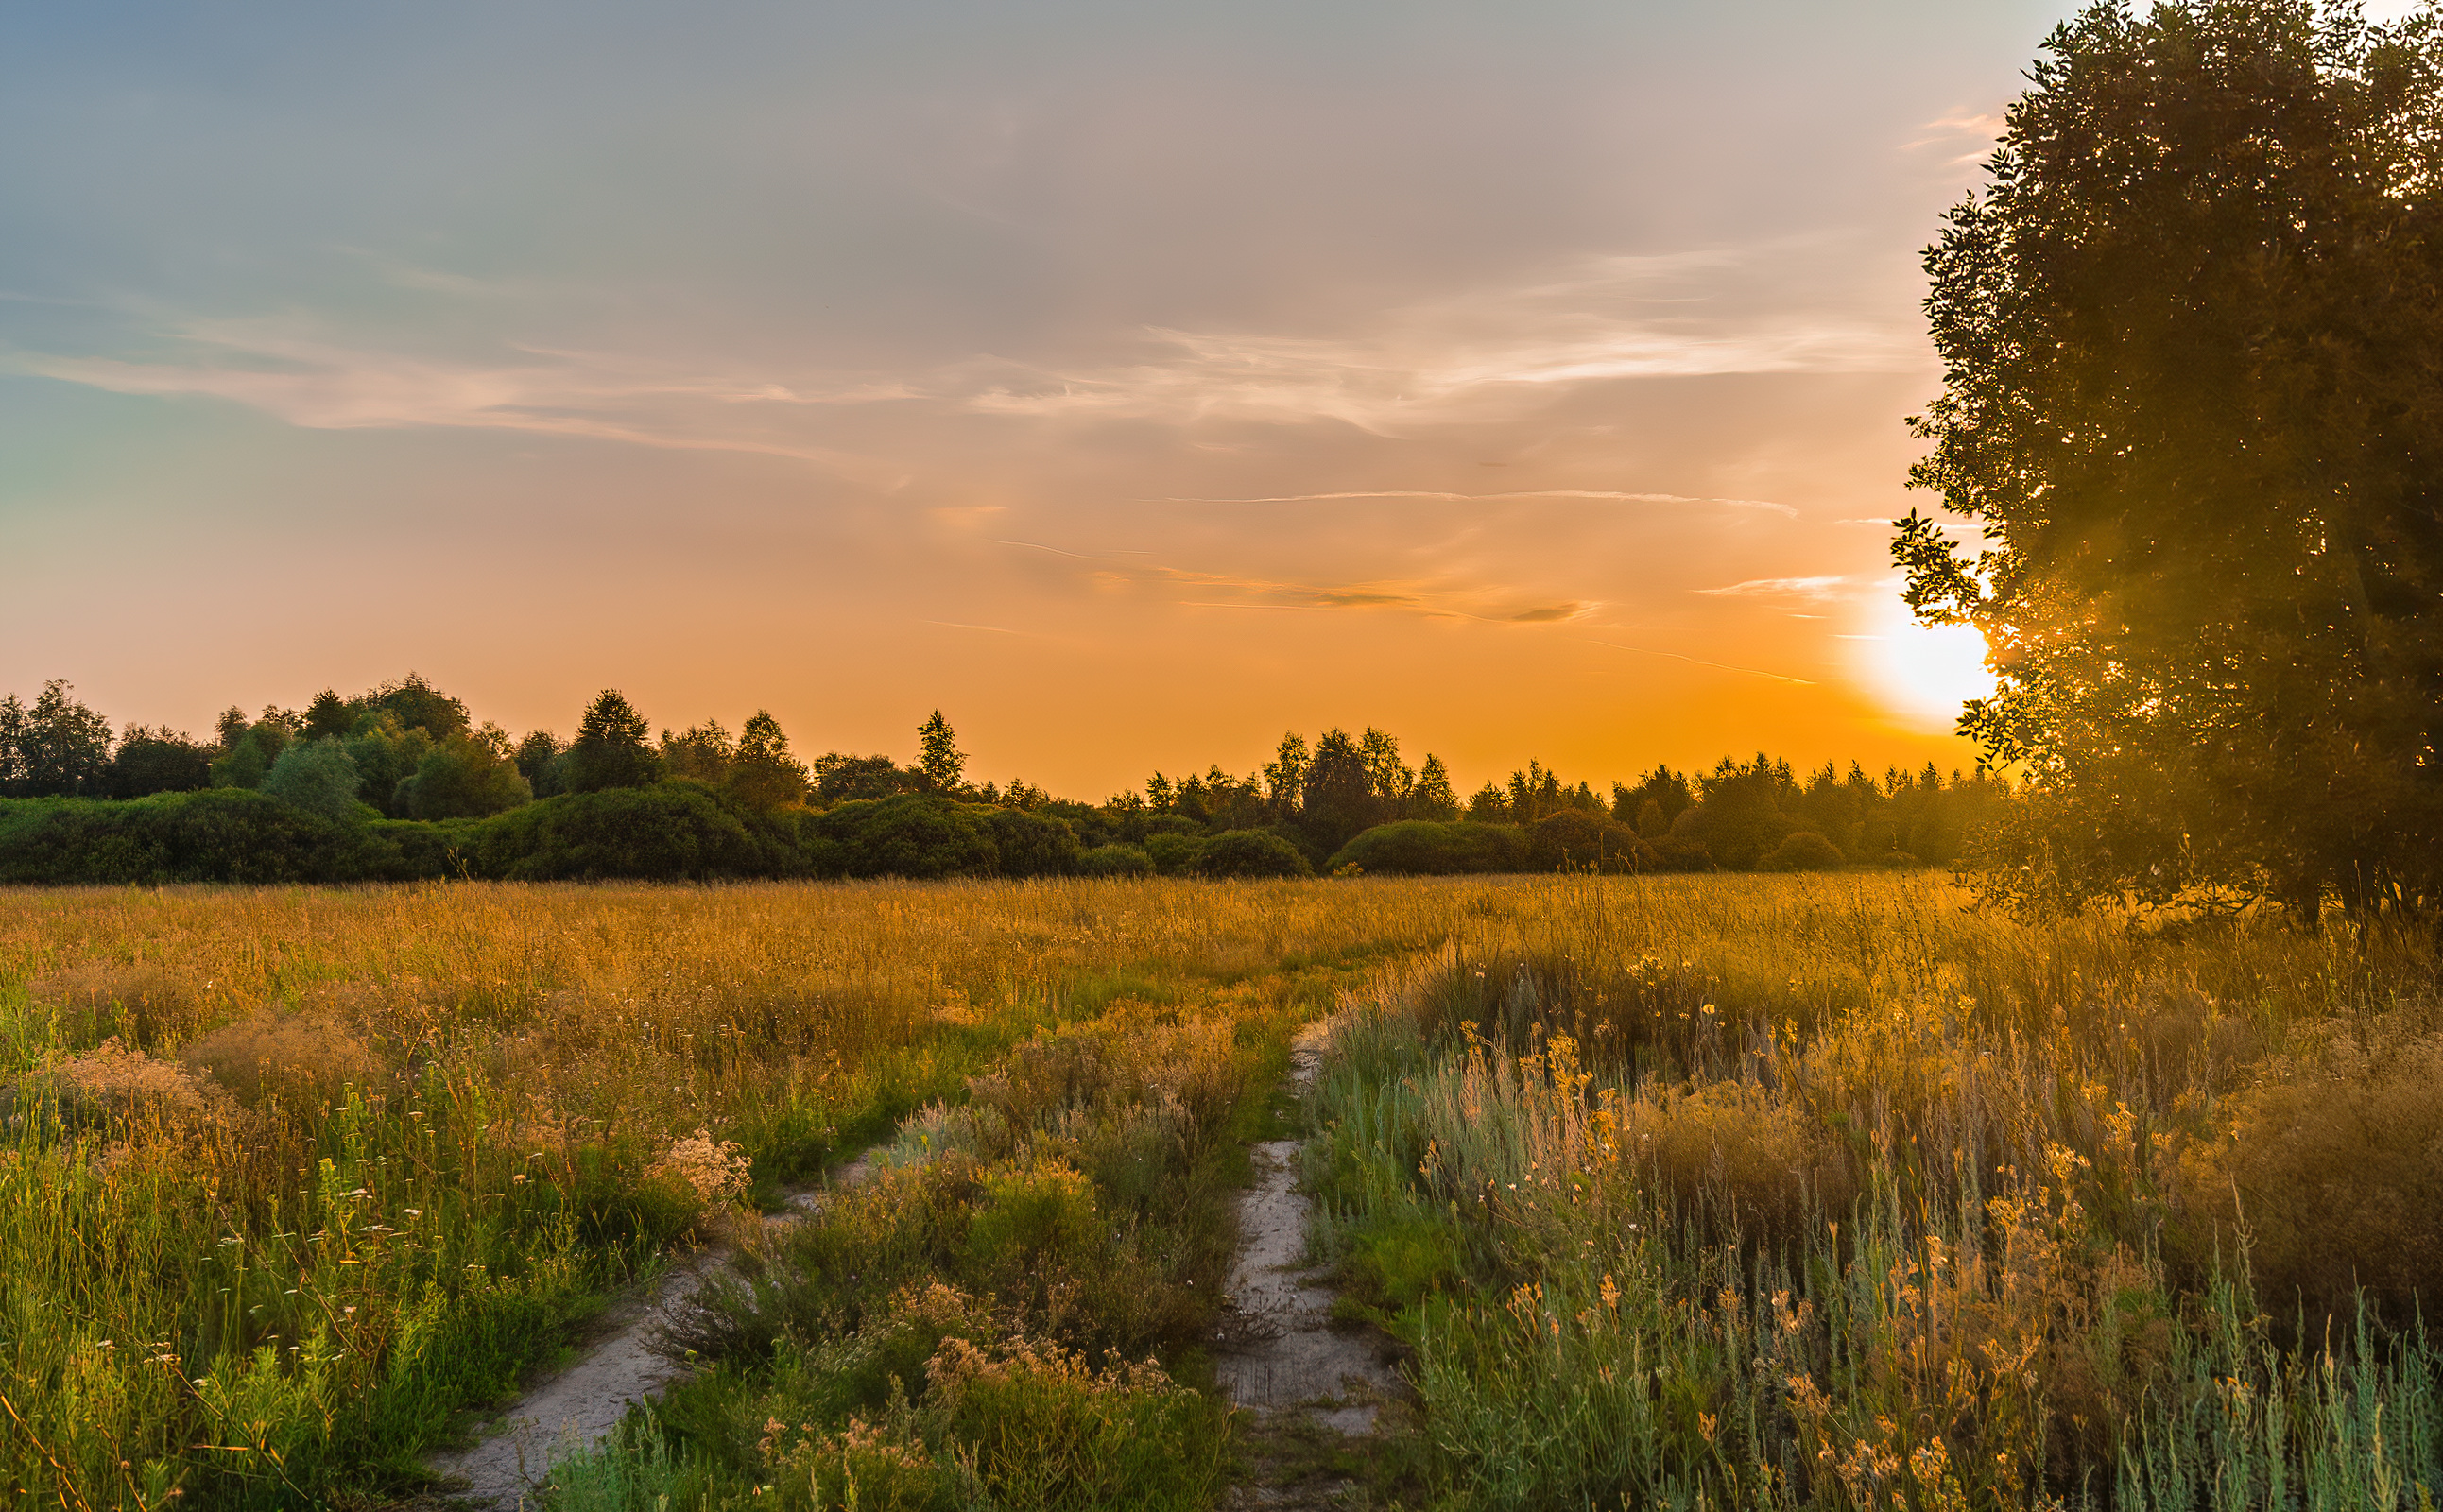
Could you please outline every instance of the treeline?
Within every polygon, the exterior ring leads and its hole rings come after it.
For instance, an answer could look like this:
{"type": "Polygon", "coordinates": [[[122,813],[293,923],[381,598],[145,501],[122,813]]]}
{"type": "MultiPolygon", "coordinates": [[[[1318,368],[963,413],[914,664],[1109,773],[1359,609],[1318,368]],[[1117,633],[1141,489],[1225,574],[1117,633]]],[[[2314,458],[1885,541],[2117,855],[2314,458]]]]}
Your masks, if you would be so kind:
{"type": "Polygon", "coordinates": [[[1057,799],[1023,781],[971,783],[953,730],[938,711],[918,730],[915,761],[830,752],[804,763],[769,712],[757,711],[734,736],[718,722],[660,733],[616,691],[596,697],[566,742],[545,729],[515,737],[413,673],[350,698],[326,690],[301,710],[227,710],[210,739],[137,724],[119,732],[56,681],[30,702],[0,698],[0,883],[288,882],[480,877],[510,879],[1186,875],[1222,876],[1593,871],[1795,870],[1950,863],[2011,789],[1982,773],[1820,768],[1804,776],[1763,755],[1690,776],[1659,765],[1633,784],[1568,784],[1536,762],[1461,801],[1436,756],[1412,768],[1386,731],[1286,736],[1273,761],[1242,778],[1216,767],[1091,803],[1057,799]]]}

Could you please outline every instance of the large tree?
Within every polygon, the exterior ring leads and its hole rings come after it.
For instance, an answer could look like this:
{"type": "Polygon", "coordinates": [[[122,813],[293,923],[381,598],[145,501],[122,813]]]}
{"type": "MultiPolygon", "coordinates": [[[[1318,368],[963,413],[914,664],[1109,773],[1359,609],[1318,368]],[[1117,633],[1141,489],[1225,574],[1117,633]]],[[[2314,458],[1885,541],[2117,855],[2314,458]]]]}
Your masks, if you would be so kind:
{"type": "Polygon", "coordinates": [[[2140,17],[2123,4],[2097,5],[2056,31],[2007,120],[1987,190],[1956,208],[1928,260],[1932,333],[1945,368],[1944,393],[1913,425],[1935,447],[1912,477],[1982,529],[1987,547],[1972,557],[1937,523],[1912,512],[1893,547],[1921,617],[1974,624],[1986,635],[2001,687],[1961,722],[1996,760],[2026,764],[2038,791],[2010,886],[2073,903],[2103,894],[2168,899],[2216,888],[2282,897],[2306,912],[2332,896],[2354,908],[2434,909],[2443,896],[2443,29],[2432,12],[2386,28],[2297,0],[2166,0],[2140,17]]]}
{"type": "Polygon", "coordinates": [[[0,699],[0,793],[11,796],[60,796],[96,788],[111,758],[112,733],[107,720],[70,695],[68,682],[52,679],[30,706],[24,705],[13,692],[0,699]]]}
{"type": "Polygon", "coordinates": [[[786,735],[768,710],[760,710],[744,724],[728,774],[729,791],[750,806],[763,812],[804,802],[811,782],[806,766],[793,756],[786,735]]]}
{"type": "Polygon", "coordinates": [[[560,763],[564,789],[573,794],[654,784],[662,775],[662,762],[647,742],[649,723],[617,690],[605,690],[590,704],[581,718],[576,739],[560,763]]]}

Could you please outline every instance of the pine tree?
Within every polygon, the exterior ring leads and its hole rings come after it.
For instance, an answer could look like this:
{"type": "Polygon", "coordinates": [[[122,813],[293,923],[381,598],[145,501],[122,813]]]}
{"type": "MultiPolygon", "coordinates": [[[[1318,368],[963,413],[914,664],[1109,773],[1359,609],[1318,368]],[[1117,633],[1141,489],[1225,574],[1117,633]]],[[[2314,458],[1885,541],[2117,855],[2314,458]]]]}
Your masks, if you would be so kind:
{"type": "Polygon", "coordinates": [[[648,786],[659,779],[661,763],[648,744],[649,722],[617,691],[606,690],[588,707],[565,761],[565,785],[569,791],[580,793],[613,788],[648,786]]]}
{"type": "Polygon", "coordinates": [[[919,729],[919,769],[933,791],[954,793],[961,784],[966,758],[957,747],[955,734],[938,708],[919,729]]]}
{"type": "Polygon", "coordinates": [[[1415,786],[1409,795],[1405,808],[1409,817],[1430,821],[1446,821],[1456,818],[1460,806],[1444,765],[1439,756],[1427,753],[1415,786]]]}

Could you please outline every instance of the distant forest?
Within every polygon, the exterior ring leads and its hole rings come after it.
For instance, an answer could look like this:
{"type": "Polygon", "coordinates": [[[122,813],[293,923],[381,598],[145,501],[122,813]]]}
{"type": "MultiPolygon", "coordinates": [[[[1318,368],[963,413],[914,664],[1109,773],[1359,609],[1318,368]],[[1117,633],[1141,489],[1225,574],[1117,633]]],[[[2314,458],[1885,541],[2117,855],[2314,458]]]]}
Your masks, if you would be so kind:
{"type": "Polygon", "coordinates": [[[802,762],[776,720],[759,710],[734,735],[719,722],[660,732],[617,691],[595,697],[567,742],[543,729],[518,738],[413,673],[350,698],[326,690],[300,710],[226,710],[210,739],[140,724],[119,730],[54,680],[32,700],[0,697],[0,883],[285,882],[486,877],[515,879],[1191,875],[1216,876],[1599,871],[1606,873],[1811,870],[1953,864],[2011,788],[1985,772],[1819,767],[1806,774],[1763,754],[1687,775],[1660,765],[1632,782],[1567,782],[1536,762],[1461,799],[1435,755],[1412,768],[1387,732],[1289,734],[1258,772],[1166,776],[1095,804],[1056,798],[1023,781],[972,783],[953,729],[938,711],[917,730],[914,761],[831,752],[802,762]]]}

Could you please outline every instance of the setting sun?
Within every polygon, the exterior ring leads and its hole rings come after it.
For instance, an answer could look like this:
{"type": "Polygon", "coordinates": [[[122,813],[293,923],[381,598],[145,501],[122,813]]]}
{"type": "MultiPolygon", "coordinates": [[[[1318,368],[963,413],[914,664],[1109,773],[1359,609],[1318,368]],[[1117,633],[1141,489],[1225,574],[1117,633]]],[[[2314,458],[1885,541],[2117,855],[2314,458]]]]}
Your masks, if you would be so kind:
{"type": "Polygon", "coordinates": [[[1896,598],[1877,600],[1868,626],[1849,640],[1856,649],[1856,673],[1880,701],[1905,721],[1934,730],[1950,730],[1966,701],[1990,695],[1995,690],[1995,677],[1986,665],[1987,646],[1981,634],[1967,625],[1919,625],[1896,598]]]}

